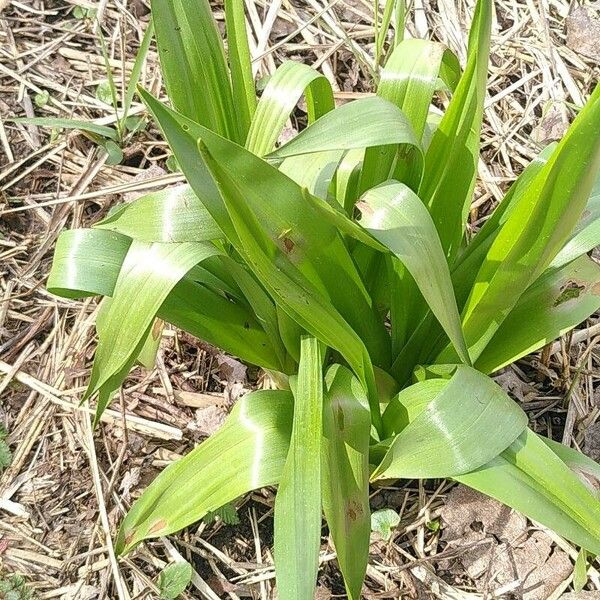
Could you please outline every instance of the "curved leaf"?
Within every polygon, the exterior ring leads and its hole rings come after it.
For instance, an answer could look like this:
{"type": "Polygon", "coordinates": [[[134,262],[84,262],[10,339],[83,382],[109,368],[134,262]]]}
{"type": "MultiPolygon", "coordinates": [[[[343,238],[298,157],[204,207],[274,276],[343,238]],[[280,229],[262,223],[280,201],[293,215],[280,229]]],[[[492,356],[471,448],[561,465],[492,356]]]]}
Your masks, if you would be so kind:
{"type": "Polygon", "coordinates": [[[224,235],[203,204],[194,193],[189,185],[183,184],[174,187],[147,194],[128,204],[120,206],[106,218],[94,225],[94,229],[104,229],[118,232],[140,241],[168,243],[175,242],[197,242],[221,239],[224,235]]]}
{"type": "Polygon", "coordinates": [[[405,115],[397,106],[380,97],[370,97],[350,102],[330,111],[285,144],[268,155],[268,158],[283,158],[291,156],[325,151],[358,149],[388,144],[405,144],[413,146],[420,151],[420,145],[405,115]]]}
{"type": "Polygon", "coordinates": [[[359,207],[362,213],[361,223],[376,239],[387,247],[406,267],[416,282],[420,291],[449,337],[461,358],[466,364],[471,364],[463,335],[447,263],[434,225],[425,207],[418,197],[405,185],[395,182],[390,182],[371,190],[362,197],[359,207]]]}
{"type": "Polygon", "coordinates": [[[293,405],[291,393],[284,391],[258,391],[244,396],[237,402],[223,427],[186,456],[166,468],[153,482],[131,508],[120,527],[115,549],[119,555],[128,552],[143,540],[173,533],[199,520],[210,511],[215,510],[251,490],[276,484],[279,480],[288,451],[291,428],[293,405]]]}
{"type": "MultiPolygon", "coordinates": [[[[507,395],[499,386],[488,377],[467,366],[458,366],[456,372],[439,393],[393,440],[386,455],[373,474],[371,479],[400,478],[433,478],[450,477],[474,470],[494,458],[509,446],[527,428],[527,416],[507,395]]],[[[428,396],[430,391],[424,389],[429,382],[417,384],[428,396]]]]}
{"type": "Polygon", "coordinates": [[[595,554],[600,554],[600,502],[556,454],[533,432],[526,430],[504,453],[472,472],[453,477],[458,481],[482,492],[525,514],[595,554]]]}
{"type": "Polygon", "coordinates": [[[118,233],[85,229],[75,229],[61,232],[56,244],[53,262],[47,283],[47,288],[51,293],[68,298],[77,298],[96,295],[112,296],[121,267],[131,245],[131,239],[118,233]]]}
{"type": "Polygon", "coordinates": [[[96,414],[96,421],[108,402],[111,394],[121,382],[138,354],[145,337],[159,309],[174,287],[194,265],[209,257],[219,254],[219,250],[210,244],[189,242],[180,244],[151,244],[133,241],[123,263],[104,322],[106,326],[99,331],[99,339],[90,380],[85,397],[101,391],[96,414]]]}
{"type": "Polygon", "coordinates": [[[472,358],[477,359],[500,325],[525,291],[549,265],[571,234],[584,209],[600,168],[600,84],[594,92],[589,102],[582,110],[550,158],[519,197],[512,200],[515,204],[491,245],[478,273],[472,290],[463,311],[463,327],[472,358]]]}
{"type": "Polygon", "coordinates": [[[483,372],[491,373],[546,345],[581,323],[600,308],[600,266],[586,256],[582,256],[576,260],[568,263],[561,268],[545,272],[523,295],[501,325],[476,362],[476,367],[483,372]]]}
{"type": "Polygon", "coordinates": [[[303,94],[306,95],[309,119],[310,123],[334,108],[333,93],[329,81],[322,75],[307,65],[291,61],[287,61],[280,66],[270,79],[259,101],[253,118],[245,145],[247,149],[258,156],[262,156],[272,151],[285,125],[303,94]]]}

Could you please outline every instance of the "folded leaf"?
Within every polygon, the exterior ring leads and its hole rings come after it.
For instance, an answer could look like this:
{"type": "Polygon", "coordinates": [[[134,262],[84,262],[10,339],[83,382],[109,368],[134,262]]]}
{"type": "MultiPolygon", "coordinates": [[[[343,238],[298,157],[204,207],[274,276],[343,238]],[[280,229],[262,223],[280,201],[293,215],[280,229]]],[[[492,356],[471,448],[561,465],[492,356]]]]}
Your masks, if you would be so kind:
{"type": "Polygon", "coordinates": [[[68,298],[77,298],[96,295],[112,296],[121,267],[131,245],[131,239],[121,234],[105,231],[85,229],[62,231],[57,240],[52,268],[47,283],[47,288],[51,293],[68,298]]]}
{"type": "Polygon", "coordinates": [[[405,144],[413,146],[420,152],[420,145],[407,118],[397,106],[380,97],[370,97],[347,103],[326,114],[289,141],[269,154],[268,158],[283,158],[296,155],[333,150],[348,150],[365,148],[387,144],[405,144]]]}

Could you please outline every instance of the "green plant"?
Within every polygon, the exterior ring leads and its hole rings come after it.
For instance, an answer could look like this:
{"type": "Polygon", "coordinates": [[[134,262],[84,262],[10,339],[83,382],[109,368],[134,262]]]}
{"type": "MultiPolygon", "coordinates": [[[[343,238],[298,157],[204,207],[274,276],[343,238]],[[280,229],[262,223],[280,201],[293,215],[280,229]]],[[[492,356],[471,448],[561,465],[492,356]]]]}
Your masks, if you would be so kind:
{"type": "Polygon", "coordinates": [[[181,595],[192,580],[193,572],[192,566],[186,560],[180,560],[169,564],[160,572],[158,582],[161,600],[175,599],[181,595]]]}
{"type": "Polygon", "coordinates": [[[5,578],[0,576],[0,598],[3,600],[30,600],[34,597],[32,591],[27,586],[23,577],[19,575],[11,575],[5,578]]]}
{"type": "Polygon", "coordinates": [[[478,0],[464,72],[449,49],[423,39],[398,40],[383,67],[377,95],[336,107],[328,80],[306,65],[287,61],[273,74],[257,102],[250,66],[242,2],[225,0],[228,56],[206,0],[152,0],[153,20],[170,108],[143,90],[138,91],[166,137],[189,184],[150,194],[117,209],[92,229],[64,232],[58,242],[48,289],[66,297],[105,295],[97,322],[98,346],[86,398],[96,396],[99,416],[151,337],[156,316],[272,373],[284,390],[254,392],[239,399],[223,428],[184,458],[167,468],[135,503],[122,524],[115,547],[124,554],[145,539],[175,532],[253,489],[278,484],[274,521],[277,582],[281,599],[312,598],[316,578],[323,510],[350,598],[359,598],[368,555],[370,524],[369,482],[401,478],[452,478],[507,503],[593,553],[600,554],[600,502],[580,476],[600,477],[600,467],[585,456],[528,430],[524,411],[488,376],[568,331],[600,308],[600,267],[585,254],[600,242],[600,186],[594,185],[600,165],[600,86],[595,90],[560,143],[544,150],[511,187],[505,199],[471,240],[464,235],[476,177],[490,38],[491,0],[478,0]],[[282,129],[304,94],[309,125],[288,143],[276,145],[282,129]],[[441,89],[452,97],[441,119],[431,111],[432,100],[441,89]]]}
{"type": "Polygon", "coordinates": [[[12,454],[6,441],[6,437],[9,435],[5,427],[0,423],[0,473],[7,467],[9,466],[12,460],[12,454]]]}
{"type": "MultiPolygon", "coordinates": [[[[100,29],[98,34],[106,71],[107,80],[100,83],[96,89],[96,98],[106,104],[111,105],[115,115],[115,127],[97,124],[93,122],[69,118],[43,117],[28,117],[11,119],[11,121],[61,129],[75,129],[80,131],[88,138],[104,150],[107,164],[118,164],[124,159],[122,150],[135,132],[143,125],[138,118],[129,115],[136,88],[152,40],[153,28],[152,22],[147,29],[140,45],[131,73],[131,77],[127,86],[123,86],[123,93],[119,102],[117,88],[104,38],[100,29]]],[[[72,12],[78,18],[86,18],[95,17],[95,9],[87,9],[77,5],[72,12]]],[[[42,109],[50,100],[49,92],[45,91],[35,96],[35,104],[42,109]]]]}

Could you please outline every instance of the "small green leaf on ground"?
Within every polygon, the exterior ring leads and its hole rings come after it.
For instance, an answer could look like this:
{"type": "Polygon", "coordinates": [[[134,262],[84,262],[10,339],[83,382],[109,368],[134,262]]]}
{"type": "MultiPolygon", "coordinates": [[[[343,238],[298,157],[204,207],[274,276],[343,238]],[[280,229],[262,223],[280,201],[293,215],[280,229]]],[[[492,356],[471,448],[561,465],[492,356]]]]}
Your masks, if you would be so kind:
{"type": "Polygon", "coordinates": [[[573,575],[573,585],[576,592],[581,592],[586,584],[588,579],[587,572],[587,551],[584,549],[580,549],[575,563],[573,575]]]}
{"type": "Polygon", "coordinates": [[[12,455],[7,444],[5,440],[8,434],[4,426],[0,423],[0,473],[10,464],[12,459],[12,455]]]}
{"type": "Polygon", "coordinates": [[[112,104],[112,93],[111,86],[109,81],[103,81],[96,87],[96,98],[102,102],[108,104],[112,104]]]}
{"type": "Polygon", "coordinates": [[[128,131],[133,133],[143,129],[145,125],[145,119],[140,116],[133,115],[125,118],[125,126],[128,131]]]}
{"type": "Polygon", "coordinates": [[[73,16],[78,19],[87,19],[85,18],[93,19],[96,15],[98,9],[88,8],[79,5],[74,7],[73,12],[73,16]]]}
{"type": "Polygon", "coordinates": [[[209,511],[203,519],[208,524],[212,523],[218,517],[221,521],[227,525],[236,525],[240,523],[240,521],[237,510],[233,504],[229,503],[214,511],[209,511]]]}
{"type": "Polygon", "coordinates": [[[184,591],[191,581],[193,572],[192,566],[187,561],[181,560],[168,565],[160,572],[158,584],[161,599],[165,599],[169,600],[177,598],[184,591]]]}
{"type": "Polygon", "coordinates": [[[107,165],[116,165],[121,163],[123,159],[123,152],[119,145],[111,140],[107,140],[103,145],[104,149],[108,155],[106,162],[107,165]]]}
{"type": "Polygon", "coordinates": [[[47,90],[43,90],[40,92],[35,94],[34,98],[34,102],[39,108],[43,107],[48,103],[49,99],[50,96],[48,91],[47,90]]]}
{"type": "Polygon", "coordinates": [[[23,577],[19,575],[12,575],[6,578],[0,578],[0,597],[5,600],[31,600],[33,597],[31,590],[26,585],[26,583],[23,577]]]}
{"type": "Polygon", "coordinates": [[[385,508],[372,513],[371,518],[371,528],[373,532],[380,534],[385,541],[389,541],[391,538],[393,529],[398,526],[400,522],[400,518],[397,512],[390,508],[385,508]]]}
{"type": "Polygon", "coordinates": [[[165,162],[167,169],[171,172],[177,172],[181,170],[178,162],[175,156],[171,155],[166,160],[166,164],[165,162]]]}

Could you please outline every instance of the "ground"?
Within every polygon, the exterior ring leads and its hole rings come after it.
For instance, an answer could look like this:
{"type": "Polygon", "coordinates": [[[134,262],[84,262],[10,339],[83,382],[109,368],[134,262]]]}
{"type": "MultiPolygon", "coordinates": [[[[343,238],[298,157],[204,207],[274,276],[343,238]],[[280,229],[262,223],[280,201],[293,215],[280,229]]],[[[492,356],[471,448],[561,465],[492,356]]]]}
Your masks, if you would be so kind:
{"type": "MultiPolygon", "coordinates": [[[[155,369],[135,368],[98,430],[91,429],[86,407],[78,408],[93,357],[95,300],[65,301],[44,290],[54,245],[60,230],[93,224],[118,202],[182,179],[169,169],[168,149],[153,126],[146,123],[127,143],[121,163],[113,166],[98,146],[78,132],[58,132],[6,120],[15,116],[60,116],[114,123],[106,92],[107,72],[101,50],[103,38],[118,91],[127,81],[150,14],[146,0],[87,2],[83,0],[0,0],[0,373],[0,424],[5,425],[12,461],[0,476],[0,583],[18,572],[39,598],[157,598],[157,576],[166,563],[183,555],[197,572],[184,598],[274,598],[271,557],[273,490],[257,492],[237,503],[239,526],[203,522],[177,535],[148,543],[117,564],[110,542],[126,509],[163,467],[188,451],[218,426],[232,401],[246,389],[266,384],[260,374],[181,332],[166,328],[155,369]]],[[[372,491],[372,509],[393,508],[401,517],[388,542],[374,533],[364,598],[557,598],[584,583],[586,592],[564,598],[599,598],[599,561],[589,565],[587,583],[574,570],[577,551],[563,540],[497,504],[448,482],[404,482],[372,491]]],[[[471,215],[474,229],[485,219],[514,178],[545,144],[560,137],[598,78],[600,20],[598,4],[579,5],[562,0],[497,0],[478,187],[471,215]]],[[[257,78],[265,77],[286,57],[318,66],[335,85],[339,102],[371,91],[371,75],[364,69],[364,55],[373,52],[373,3],[367,0],[340,0],[327,4],[319,0],[249,0],[247,4],[257,78]]],[[[600,322],[596,315],[570,335],[503,372],[498,381],[524,406],[536,430],[600,458],[600,406],[597,395],[600,322]]],[[[407,25],[409,36],[440,39],[464,59],[473,2],[469,0],[414,0],[407,25]]],[[[346,597],[324,529],[318,598],[346,597]]],[[[140,75],[144,85],[156,92],[162,87],[154,46],[140,75]]],[[[134,99],[131,115],[143,115],[143,107],[134,99]]]]}

